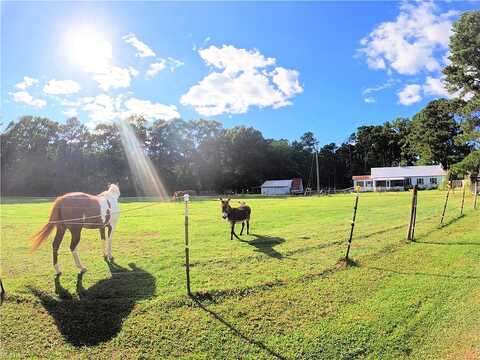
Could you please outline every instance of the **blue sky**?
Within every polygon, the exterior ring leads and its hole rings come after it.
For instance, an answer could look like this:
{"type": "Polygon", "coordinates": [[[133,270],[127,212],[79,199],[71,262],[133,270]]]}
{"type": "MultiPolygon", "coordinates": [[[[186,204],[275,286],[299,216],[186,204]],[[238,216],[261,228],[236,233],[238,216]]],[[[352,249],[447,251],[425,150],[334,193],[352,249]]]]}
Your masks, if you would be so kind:
{"type": "Polygon", "coordinates": [[[181,117],[185,119],[207,118],[219,120],[227,127],[243,124],[260,129],[266,137],[296,139],[306,131],[314,131],[321,144],[344,141],[359,125],[380,123],[401,116],[412,116],[430,100],[448,95],[443,86],[440,69],[447,63],[448,39],[452,22],[464,11],[479,7],[473,2],[430,3],[386,2],[224,3],[106,2],[100,3],[2,2],[1,60],[2,126],[22,115],[39,115],[62,121],[74,115],[90,126],[141,112],[149,119],[181,117]]]}

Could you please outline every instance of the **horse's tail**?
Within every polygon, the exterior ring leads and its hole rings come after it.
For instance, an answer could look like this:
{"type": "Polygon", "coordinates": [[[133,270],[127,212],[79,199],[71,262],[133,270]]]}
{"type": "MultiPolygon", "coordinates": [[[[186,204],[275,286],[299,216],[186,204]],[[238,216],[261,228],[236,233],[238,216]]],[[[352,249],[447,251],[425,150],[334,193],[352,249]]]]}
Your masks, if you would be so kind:
{"type": "Polygon", "coordinates": [[[60,197],[55,200],[50,215],[49,222],[42,227],[32,238],[31,252],[33,252],[39,248],[44,241],[50,234],[56,226],[55,222],[61,220],[60,215],[60,209],[59,205],[61,199],[60,197]]]}

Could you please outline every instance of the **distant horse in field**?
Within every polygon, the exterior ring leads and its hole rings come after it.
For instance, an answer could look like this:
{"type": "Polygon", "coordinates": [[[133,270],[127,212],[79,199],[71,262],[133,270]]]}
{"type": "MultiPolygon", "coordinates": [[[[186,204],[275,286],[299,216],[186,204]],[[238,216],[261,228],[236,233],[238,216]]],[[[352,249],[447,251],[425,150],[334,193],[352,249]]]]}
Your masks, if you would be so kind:
{"type": "Polygon", "coordinates": [[[236,234],[234,230],[235,224],[237,222],[241,222],[242,224],[240,235],[242,236],[245,225],[245,221],[247,225],[247,234],[249,234],[249,223],[251,212],[251,208],[242,202],[239,208],[232,208],[229,203],[231,199],[224,200],[220,197],[222,213],[222,217],[230,222],[231,226],[231,240],[233,240],[233,236],[240,240],[240,239],[236,234]]]}
{"type": "Polygon", "coordinates": [[[77,250],[81,235],[82,228],[93,229],[99,229],[101,238],[104,242],[103,250],[105,259],[109,261],[113,260],[112,253],[112,236],[119,218],[119,212],[118,199],[120,195],[119,187],[114,184],[110,184],[108,190],[96,195],[92,195],[80,192],[68,193],[62,196],[56,198],[52,208],[49,221],[38,233],[33,236],[32,247],[32,252],[38,248],[56,227],[56,233],[53,243],[53,264],[57,274],[62,274],[58,262],[58,251],[66,230],[70,231],[72,237],[70,247],[75,263],[82,273],[87,270],[81,263],[77,250]],[[108,228],[108,237],[105,245],[105,228],[108,228]]]}

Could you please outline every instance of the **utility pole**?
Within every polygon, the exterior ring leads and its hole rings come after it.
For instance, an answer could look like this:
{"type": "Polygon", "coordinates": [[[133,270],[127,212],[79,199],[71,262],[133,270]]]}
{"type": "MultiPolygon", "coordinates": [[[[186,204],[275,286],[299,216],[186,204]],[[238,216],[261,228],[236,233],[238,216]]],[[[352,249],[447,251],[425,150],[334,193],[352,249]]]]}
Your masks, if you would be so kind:
{"type": "Polygon", "coordinates": [[[318,154],[318,151],[319,150],[315,149],[315,153],[316,167],[317,185],[317,194],[321,193],[320,192],[319,174],[318,154]]]}

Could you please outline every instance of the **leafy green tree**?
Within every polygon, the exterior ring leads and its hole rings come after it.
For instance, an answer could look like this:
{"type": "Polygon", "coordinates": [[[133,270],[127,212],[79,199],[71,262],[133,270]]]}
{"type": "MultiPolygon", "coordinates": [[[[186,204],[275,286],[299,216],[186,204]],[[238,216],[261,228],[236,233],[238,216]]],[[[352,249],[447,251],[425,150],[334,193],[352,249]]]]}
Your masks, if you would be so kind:
{"type": "Polygon", "coordinates": [[[409,141],[413,151],[419,156],[418,164],[442,164],[444,168],[450,168],[451,165],[463,159],[470,149],[467,145],[459,145],[455,143],[456,138],[461,133],[461,129],[459,125],[455,120],[454,103],[445,99],[441,99],[432,101],[423,109],[413,117],[412,124],[412,129],[409,137],[409,141]]]}
{"type": "Polygon", "coordinates": [[[480,173],[480,62],[480,11],[472,11],[463,13],[458,21],[453,24],[453,34],[450,40],[450,58],[451,64],[446,67],[443,71],[445,75],[447,87],[451,93],[458,93],[462,97],[467,100],[463,102],[459,101],[458,111],[462,118],[462,123],[463,133],[458,142],[465,142],[471,145],[474,150],[462,161],[454,167],[455,172],[468,173],[475,175],[480,173]]]}

